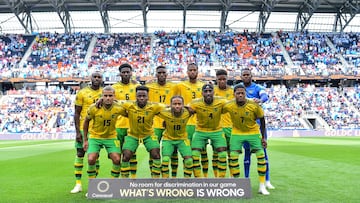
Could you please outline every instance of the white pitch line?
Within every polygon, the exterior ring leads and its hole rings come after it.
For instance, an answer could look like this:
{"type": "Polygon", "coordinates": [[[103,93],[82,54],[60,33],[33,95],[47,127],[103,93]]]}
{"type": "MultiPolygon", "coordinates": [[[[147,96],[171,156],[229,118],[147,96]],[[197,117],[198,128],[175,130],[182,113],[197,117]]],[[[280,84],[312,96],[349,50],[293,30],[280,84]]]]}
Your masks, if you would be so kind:
{"type": "MultiPolygon", "coordinates": [[[[352,139],[347,140],[345,139],[341,140],[337,139],[323,139],[320,137],[318,138],[280,138],[275,140],[278,141],[286,142],[301,143],[308,143],[312,144],[329,145],[357,145],[359,142],[360,144],[360,138],[359,140],[355,139],[356,140],[352,139]]],[[[271,141],[268,142],[271,144],[271,141]]]]}
{"type": "Polygon", "coordinates": [[[17,146],[2,147],[1,146],[0,151],[7,150],[17,149],[28,148],[43,146],[60,145],[65,145],[65,144],[70,146],[69,148],[73,147],[73,145],[69,145],[70,142],[74,142],[72,141],[68,141],[64,142],[59,142],[49,143],[37,144],[33,144],[17,146]]]}

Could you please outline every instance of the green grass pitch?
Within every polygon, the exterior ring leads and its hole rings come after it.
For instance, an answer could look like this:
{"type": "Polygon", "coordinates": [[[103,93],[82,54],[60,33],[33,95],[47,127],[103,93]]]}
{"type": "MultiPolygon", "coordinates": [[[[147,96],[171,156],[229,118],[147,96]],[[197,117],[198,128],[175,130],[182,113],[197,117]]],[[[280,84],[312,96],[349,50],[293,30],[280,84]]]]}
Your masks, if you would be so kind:
{"type": "MultiPolygon", "coordinates": [[[[269,191],[272,193],[268,196],[257,195],[258,184],[255,155],[252,156],[251,179],[253,198],[242,200],[246,202],[332,202],[360,202],[359,178],[360,166],[360,137],[320,137],[318,138],[272,138],[269,142],[268,154],[270,158],[271,182],[277,189],[269,191]]],[[[48,202],[52,203],[61,202],[122,202],[126,201],[137,202],[217,202],[221,201],[230,202],[237,202],[240,200],[232,199],[142,199],[121,200],[117,199],[111,200],[86,200],[84,192],[76,194],[69,194],[75,183],[73,172],[73,162],[75,154],[73,141],[0,141],[0,202],[10,203],[17,202],[48,202]]],[[[148,156],[142,147],[138,150],[139,165],[138,178],[149,178],[149,171],[147,162],[148,156]]],[[[106,154],[101,152],[100,163],[100,178],[109,178],[111,161],[107,159],[106,154]]],[[[83,182],[83,188],[87,189],[87,175],[84,169],[83,182]]]]}

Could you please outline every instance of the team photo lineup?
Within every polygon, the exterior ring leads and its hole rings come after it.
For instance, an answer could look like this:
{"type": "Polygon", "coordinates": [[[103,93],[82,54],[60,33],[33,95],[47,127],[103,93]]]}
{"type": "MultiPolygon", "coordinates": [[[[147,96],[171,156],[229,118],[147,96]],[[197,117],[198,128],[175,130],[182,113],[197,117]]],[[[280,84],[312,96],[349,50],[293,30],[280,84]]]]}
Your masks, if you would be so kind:
{"type": "Polygon", "coordinates": [[[156,68],[155,80],[147,81],[143,86],[132,79],[132,65],[125,63],[119,66],[120,81],[114,84],[103,87],[103,76],[101,72],[92,72],[90,85],[82,89],[76,94],[74,119],[76,135],[75,147],[76,153],[74,164],[76,184],[70,193],[77,193],[83,191],[82,182],[86,172],[89,179],[96,178],[98,174],[100,149],[106,150],[108,157],[112,162],[111,173],[111,178],[136,178],[137,166],[136,150],[140,144],[144,145],[149,155],[150,178],[179,178],[178,169],[179,160],[183,160],[183,178],[206,178],[210,176],[217,178],[225,178],[228,170],[231,178],[249,177],[251,154],[255,154],[257,161],[257,171],[259,179],[259,194],[270,195],[269,189],[275,189],[270,180],[268,159],[266,150],[267,144],[266,125],[262,103],[269,99],[264,87],[253,82],[250,69],[242,69],[241,74],[242,82],[232,87],[228,85],[227,71],[223,69],[216,70],[216,82],[210,81],[203,81],[198,79],[198,66],[194,63],[190,63],[187,67],[188,80],[175,83],[167,80],[167,72],[166,67],[161,65],[156,68]],[[207,152],[207,145],[212,146],[213,152],[210,164],[207,152]],[[244,153],[244,160],[239,160],[240,153],[244,153]],[[214,174],[208,174],[210,165],[214,174]]]}
{"type": "Polygon", "coordinates": [[[169,203],[236,203],[243,201],[250,203],[360,203],[357,173],[360,166],[360,0],[111,0],[7,0],[0,3],[0,203],[90,203],[94,202],[169,203]]]}

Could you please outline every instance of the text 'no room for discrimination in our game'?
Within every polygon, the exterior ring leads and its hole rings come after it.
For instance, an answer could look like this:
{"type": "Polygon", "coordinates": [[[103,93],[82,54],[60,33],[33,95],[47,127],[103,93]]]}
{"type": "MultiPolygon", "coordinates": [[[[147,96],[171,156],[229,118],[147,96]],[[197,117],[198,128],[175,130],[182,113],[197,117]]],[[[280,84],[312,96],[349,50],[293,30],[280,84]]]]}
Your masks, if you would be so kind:
{"type": "Polygon", "coordinates": [[[95,199],[118,198],[145,198],[149,197],[156,198],[235,198],[251,198],[251,194],[250,179],[91,179],[89,183],[88,198],[95,199]]]}

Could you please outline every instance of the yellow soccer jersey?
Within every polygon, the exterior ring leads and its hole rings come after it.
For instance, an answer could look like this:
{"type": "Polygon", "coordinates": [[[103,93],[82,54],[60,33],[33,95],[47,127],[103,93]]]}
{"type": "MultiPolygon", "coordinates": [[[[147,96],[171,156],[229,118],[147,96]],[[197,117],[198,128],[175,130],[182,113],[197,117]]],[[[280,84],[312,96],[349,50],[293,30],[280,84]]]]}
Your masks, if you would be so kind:
{"type": "Polygon", "coordinates": [[[203,98],[196,99],[191,102],[189,106],[194,110],[196,111],[197,118],[196,129],[197,131],[208,132],[218,131],[222,129],[222,127],[220,124],[221,116],[223,107],[227,100],[221,97],[214,97],[214,99],[213,103],[209,105],[204,102],[203,98]]]}
{"type": "MultiPolygon", "coordinates": [[[[115,98],[118,100],[130,100],[135,101],[136,99],[136,87],[140,85],[131,83],[127,84],[124,84],[120,82],[118,82],[112,85],[112,86],[115,90],[115,98]]],[[[121,116],[117,119],[116,128],[129,128],[129,122],[127,118],[122,116],[121,116]]]]}
{"type": "MultiPolygon", "coordinates": [[[[219,96],[224,98],[228,100],[230,100],[234,98],[234,94],[233,89],[234,88],[228,87],[224,90],[221,89],[217,86],[215,86],[214,89],[214,94],[215,96],[219,96]]],[[[222,114],[221,119],[221,124],[223,128],[228,127],[232,127],[232,123],[231,118],[229,113],[225,113],[227,114],[222,114]]]]}
{"type": "Polygon", "coordinates": [[[156,115],[165,108],[164,104],[148,102],[146,106],[142,108],[138,107],[137,103],[135,102],[127,102],[123,104],[122,105],[124,109],[126,109],[127,114],[129,121],[130,126],[129,127],[128,135],[131,136],[138,138],[143,138],[150,135],[153,135],[153,119],[155,115],[156,115]]]}
{"type": "MultiPolygon", "coordinates": [[[[156,82],[145,85],[149,88],[149,95],[148,93],[149,99],[149,101],[152,102],[162,103],[168,105],[170,105],[171,99],[174,94],[174,92],[175,84],[171,82],[166,82],[166,84],[162,86],[163,85],[160,85],[156,82]]],[[[153,127],[156,128],[163,128],[163,119],[162,119],[159,117],[155,117],[153,127]]]]}
{"type": "Polygon", "coordinates": [[[96,108],[95,104],[91,105],[88,110],[87,113],[87,118],[90,119],[90,123],[93,123],[92,128],[89,129],[90,134],[89,138],[105,139],[112,138],[117,138],[117,134],[115,126],[116,122],[116,117],[117,119],[119,115],[126,115],[125,109],[121,107],[121,105],[114,103],[112,107],[109,109],[105,109],[104,107],[98,108],[96,108]]]}
{"type": "Polygon", "coordinates": [[[163,139],[166,140],[184,140],[188,139],[188,136],[186,130],[186,126],[188,121],[191,116],[191,115],[187,109],[184,109],[184,111],[181,116],[177,117],[175,117],[172,113],[170,108],[164,109],[166,110],[161,111],[159,115],[158,116],[162,118],[166,122],[166,126],[165,130],[163,134],[163,139]]]}
{"type": "MultiPolygon", "coordinates": [[[[195,83],[191,83],[188,81],[184,81],[179,83],[175,86],[175,95],[179,95],[183,97],[184,99],[184,104],[187,105],[193,100],[202,97],[202,87],[205,83],[198,81],[195,83]]],[[[198,115],[193,115],[188,122],[188,125],[195,125],[196,123],[196,116],[198,115]]]]}
{"type": "Polygon", "coordinates": [[[259,134],[260,132],[259,126],[256,121],[259,118],[263,118],[264,116],[264,112],[261,106],[259,105],[255,102],[251,100],[247,99],[246,103],[242,106],[237,105],[235,100],[230,101],[226,103],[223,109],[223,112],[229,112],[232,120],[233,122],[232,134],[240,135],[259,134]]]}
{"type": "Polygon", "coordinates": [[[100,88],[97,90],[95,90],[90,87],[85,87],[78,92],[76,96],[75,103],[76,106],[81,106],[82,108],[80,115],[80,123],[79,129],[82,130],[83,130],[83,125],[86,115],[87,117],[87,112],[88,108],[98,100],[102,95],[102,88],[100,88]]]}

